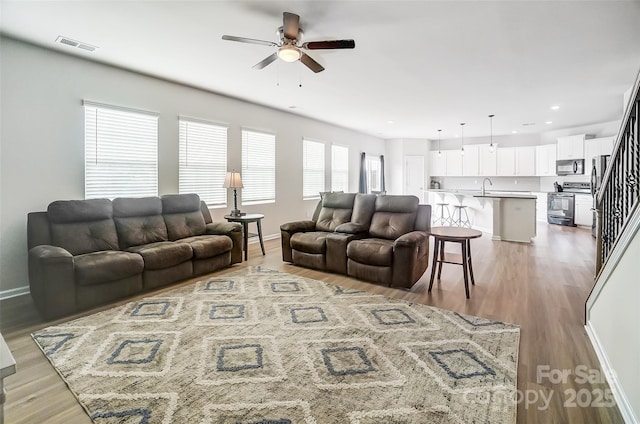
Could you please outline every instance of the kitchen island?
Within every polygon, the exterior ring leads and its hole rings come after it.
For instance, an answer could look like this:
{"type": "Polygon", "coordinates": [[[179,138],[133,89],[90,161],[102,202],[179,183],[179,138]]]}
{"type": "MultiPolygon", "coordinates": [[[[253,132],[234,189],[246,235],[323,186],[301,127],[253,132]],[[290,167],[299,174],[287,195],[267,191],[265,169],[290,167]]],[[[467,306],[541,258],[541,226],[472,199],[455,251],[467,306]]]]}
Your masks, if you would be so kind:
{"type": "Polygon", "coordinates": [[[523,242],[531,242],[532,238],[536,236],[536,196],[528,192],[512,192],[488,191],[484,193],[476,190],[459,190],[436,189],[428,190],[430,202],[435,213],[439,212],[436,203],[448,203],[452,205],[461,204],[467,206],[471,220],[473,228],[492,234],[492,240],[523,242]]]}

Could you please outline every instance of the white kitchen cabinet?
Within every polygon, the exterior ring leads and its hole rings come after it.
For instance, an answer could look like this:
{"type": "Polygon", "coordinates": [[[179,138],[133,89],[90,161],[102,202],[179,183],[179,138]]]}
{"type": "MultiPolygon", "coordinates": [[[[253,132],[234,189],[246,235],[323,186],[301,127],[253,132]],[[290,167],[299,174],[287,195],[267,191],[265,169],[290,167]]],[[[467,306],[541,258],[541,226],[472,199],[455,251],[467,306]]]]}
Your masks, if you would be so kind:
{"type": "Polygon", "coordinates": [[[593,200],[591,195],[583,194],[575,194],[575,204],[574,223],[579,226],[584,226],[591,227],[593,220],[593,213],[591,209],[593,204],[593,200]]]}
{"type": "Polygon", "coordinates": [[[516,164],[515,169],[515,175],[520,176],[533,176],[536,174],[535,169],[535,159],[536,157],[535,146],[525,146],[521,147],[515,147],[515,160],[516,164]]]}
{"type": "Polygon", "coordinates": [[[430,176],[446,176],[446,155],[444,150],[440,156],[439,156],[437,151],[430,151],[430,166],[429,170],[430,176]]]}
{"type": "Polygon", "coordinates": [[[592,165],[592,161],[593,157],[601,155],[612,155],[615,139],[612,135],[612,137],[605,137],[593,139],[585,140],[584,146],[585,170],[585,174],[590,174],[592,165]]]}
{"type": "Polygon", "coordinates": [[[457,150],[451,150],[443,151],[443,156],[446,152],[446,176],[463,176],[463,155],[461,154],[461,150],[455,149],[457,150]]]}
{"type": "Polygon", "coordinates": [[[469,145],[464,148],[465,153],[462,159],[462,176],[480,176],[479,169],[479,145],[469,145]]]}
{"type": "Polygon", "coordinates": [[[535,146],[535,158],[536,176],[556,176],[556,166],[557,148],[556,144],[549,144],[543,145],[535,146]]]}
{"type": "MultiPolygon", "coordinates": [[[[536,196],[536,221],[543,222],[547,222],[547,193],[539,192],[533,192],[532,194],[536,196]]],[[[555,148],[555,144],[553,147],[555,148]]]]}
{"type": "Polygon", "coordinates": [[[494,143],[492,152],[489,144],[482,144],[478,145],[479,153],[479,176],[497,176],[497,152],[498,146],[494,143]]]}
{"type": "Polygon", "coordinates": [[[501,147],[496,150],[497,162],[497,176],[514,176],[516,171],[515,152],[515,147],[501,147]]]}
{"type": "Polygon", "coordinates": [[[584,147],[585,135],[581,134],[577,135],[562,137],[557,138],[557,160],[574,159],[584,159],[584,147]]]}
{"type": "Polygon", "coordinates": [[[522,147],[502,147],[497,150],[497,172],[498,176],[531,176],[535,175],[535,146],[526,146],[522,147]]]}

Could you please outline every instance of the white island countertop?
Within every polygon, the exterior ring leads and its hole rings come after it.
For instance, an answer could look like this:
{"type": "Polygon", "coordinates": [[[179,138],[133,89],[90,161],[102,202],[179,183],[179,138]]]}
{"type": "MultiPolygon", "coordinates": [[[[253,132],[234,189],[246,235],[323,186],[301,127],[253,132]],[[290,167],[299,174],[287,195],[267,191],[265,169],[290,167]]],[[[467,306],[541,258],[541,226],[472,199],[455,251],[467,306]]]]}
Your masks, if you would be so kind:
{"type": "Polygon", "coordinates": [[[487,190],[484,194],[479,190],[430,189],[426,192],[439,196],[446,204],[445,196],[454,196],[459,204],[468,207],[472,223],[472,227],[492,234],[492,240],[524,242],[531,242],[532,238],[536,236],[536,206],[537,196],[528,191],[511,191],[487,190]]]}
{"type": "Polygon", "coordinates": [[[535,195],[528,191],[516,192],[518,191],[503,191],[495,190],[497,191],[487,190],[483,196],[482,191],[474,190],[461,190],[439,189],[429,189],[425,191],[439,193],[482,198],[482,197],[489,198],[515,198],[532,199],[536,199],[535,195]]]}

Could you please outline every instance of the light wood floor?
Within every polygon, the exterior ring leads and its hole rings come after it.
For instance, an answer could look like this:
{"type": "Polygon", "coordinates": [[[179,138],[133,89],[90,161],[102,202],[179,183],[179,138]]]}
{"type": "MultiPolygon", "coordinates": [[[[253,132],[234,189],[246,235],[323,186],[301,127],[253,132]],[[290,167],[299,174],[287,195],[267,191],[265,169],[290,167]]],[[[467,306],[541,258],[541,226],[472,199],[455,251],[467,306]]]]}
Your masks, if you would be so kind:
{"type": "MultiPolygon", "coordinates": [[[[362,282],[344,276],[324,273],[298,267],[282,262],[279,239],[266,242],[267,256],[260,255],[258,244],[250,244],[249,261],[236,266],[259,265],[352,288],[362,289],[459,312],[521,325],[521,334],[517,389],[531,400],[542,393],[551,399],[547,409],[542,400],[527,405],[525,399],[518,404],[517,423],[623,423],[617,407],[571,407],[572,403],[586,403],[590,398],[597,401],[600,392],[608,389],[606,383],[583,384],[572,374],[565,383],[552,384],[547,377],[538,381],[537,370],[539,366],[574,372],[578,365],[590,370],[601,370],[584,328],[584,305],[593,283],[595,243],[589,230],[539,224],[537,236],[531,244],[492,241],[487,235],[471,242],[476,286],[471,288],[471,300],[465,300],[461,267],[444,264],[441,282],[434,284],[433,294],[426,294],[431,267],[411,291],[398,290],[362,282]],[[572,398],[571,393],[580,390],[582,399],[572,398]]],[[[6,423],[90,423],[89,419],[74,397],[29,336],[31,332],[54,323],[41,321],[28,295],[0,302],[0,328],[17,361],[18,373],[6,379],[7,399],[5,406],[6,423]]],[[[460,248],[453,243],[447,251],[460,248]]],[[[105,307],[82,313],[87,315],[105,307]]]]}

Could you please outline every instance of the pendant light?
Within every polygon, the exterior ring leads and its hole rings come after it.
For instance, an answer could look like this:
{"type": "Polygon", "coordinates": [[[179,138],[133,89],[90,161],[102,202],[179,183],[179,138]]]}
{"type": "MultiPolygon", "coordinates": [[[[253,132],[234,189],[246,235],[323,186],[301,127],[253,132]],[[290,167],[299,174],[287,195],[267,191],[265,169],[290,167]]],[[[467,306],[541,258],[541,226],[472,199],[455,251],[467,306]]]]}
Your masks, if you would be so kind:
{"type": "Polygon", "coordinates": [[[438,157],[442,157],[440,156],[442,155],[440,147],[441,143],[441,129],[439,129],[438,132],[438,157]]]}
{"type": "Polygon", "coordinates": [[[492,139],[492,120],[494,116],[493,114],[489,115],[488,115],[490,119],[490,141],[489,152],[492,153],[494,152],[494,147],[492,139]]]}
{"type": "Polygon", "coordinates": [[[464,134],[463,130],[465,123],[461,123],[461,155],[464,155],[464,134]]]}

